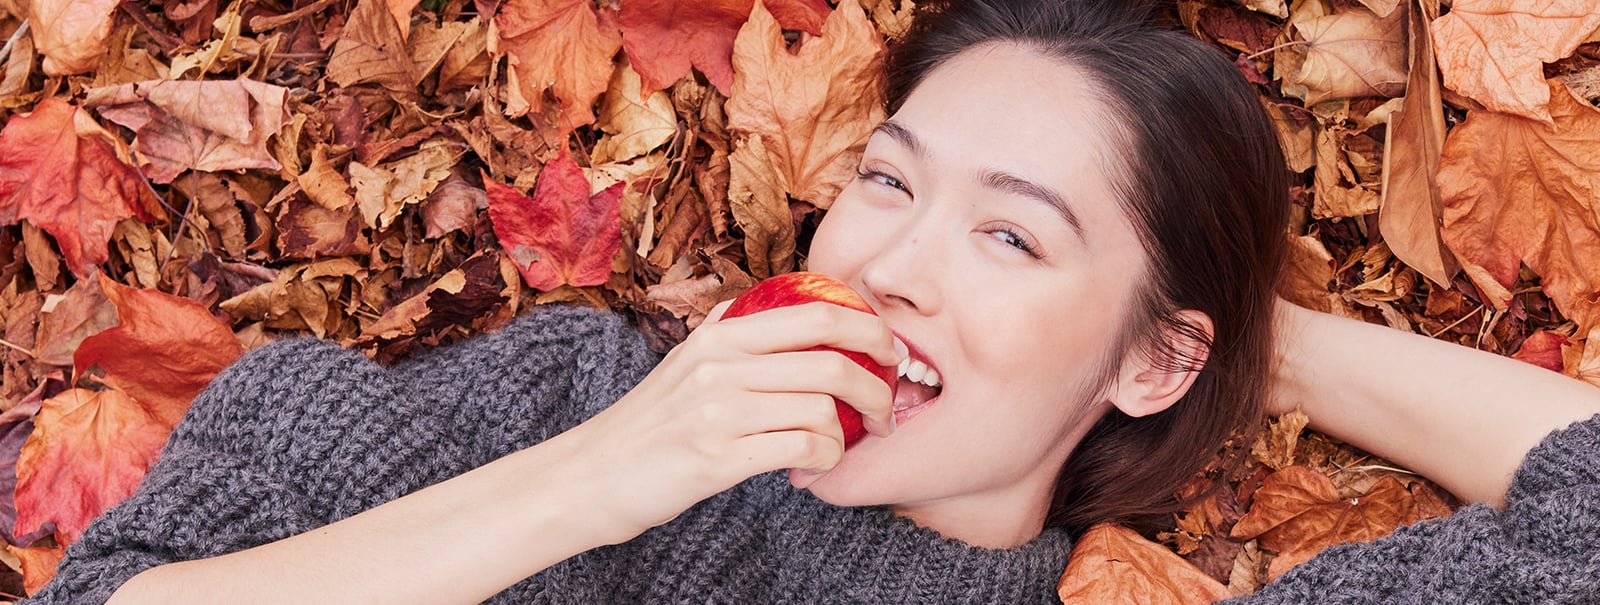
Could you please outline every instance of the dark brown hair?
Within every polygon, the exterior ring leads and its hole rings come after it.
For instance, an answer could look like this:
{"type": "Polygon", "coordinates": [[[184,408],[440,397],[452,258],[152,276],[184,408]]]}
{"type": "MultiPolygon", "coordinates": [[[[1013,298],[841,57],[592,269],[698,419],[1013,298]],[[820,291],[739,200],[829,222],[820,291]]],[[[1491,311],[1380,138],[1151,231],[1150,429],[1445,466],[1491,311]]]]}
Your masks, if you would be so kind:
{"type": "Polygon", "coordinates": [[[1197,378],[1184,397],[1165,411],[1137,419],[1112,409],[1086,434],[1061,471],[1046,524],[1080,531],[1098,522],[1139,520],[1178,509],[1177,489],[1199,472],[1236,429],[1251,433],[1263,413],[1271,351],[1269,311],[1284,246],[1288,177],[1273,129],[1250,86],[1221,52],[1185,33],[1151,26],[1147,10],[1131,2],[1107,0],[955,0],[924,4],[908,36],[889,50],[885,102],[891,116],[933,69],[966,50],[996,44],[1016,44],[1075,69],[1089,84],[1113,148],[1103,168],[1144,247],[1148,262],[1125,322],[1121,345],[1115,347],[1096,390],[1107,386],[1124,356],[1137,353],[1166,369],[1193,369],[1200,362],[1173,344],[1187,339],[1210,347],[1197,378]],[[1180,310],[1200,310],[1213,321],[1213,334],[1184,320],[1180,310]]]}

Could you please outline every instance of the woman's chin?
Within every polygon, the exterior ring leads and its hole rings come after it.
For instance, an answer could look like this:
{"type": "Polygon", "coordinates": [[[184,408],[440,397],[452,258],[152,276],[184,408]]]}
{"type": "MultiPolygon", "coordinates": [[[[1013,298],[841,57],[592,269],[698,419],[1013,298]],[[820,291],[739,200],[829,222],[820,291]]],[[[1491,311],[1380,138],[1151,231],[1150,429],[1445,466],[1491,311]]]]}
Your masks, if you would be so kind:
{"type": "Polygon", "coordinates": [[[791,485],[796,488],[809,490],[816,498],[833,505],[844,507],[877,505],[892,502],[892,498],[884,490],[886,483],[880,479],[858,476],[846,465],[842,465],[818,477],[812,472],[790,469],[788,475],[791,485]]]}

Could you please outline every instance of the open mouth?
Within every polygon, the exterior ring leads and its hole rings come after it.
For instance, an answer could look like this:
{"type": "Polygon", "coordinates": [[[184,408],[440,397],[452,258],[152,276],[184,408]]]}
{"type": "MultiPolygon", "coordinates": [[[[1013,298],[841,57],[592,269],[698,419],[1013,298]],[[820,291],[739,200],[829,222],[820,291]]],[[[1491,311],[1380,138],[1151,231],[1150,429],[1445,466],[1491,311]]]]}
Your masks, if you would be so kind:
{"type": "Polygon", "coordinates": [[[898,367],[899,378],[896,390],[893,410],[896,424],[903,425],[938,400],[943,388],[942,377],[923,360],[909,359],[898,367]]]}

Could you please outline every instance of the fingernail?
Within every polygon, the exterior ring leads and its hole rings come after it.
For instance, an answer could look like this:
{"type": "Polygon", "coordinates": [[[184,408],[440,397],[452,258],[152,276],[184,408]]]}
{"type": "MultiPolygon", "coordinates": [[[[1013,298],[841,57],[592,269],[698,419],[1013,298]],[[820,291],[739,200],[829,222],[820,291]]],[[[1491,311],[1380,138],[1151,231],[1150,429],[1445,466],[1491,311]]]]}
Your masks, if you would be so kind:
{"type": "Polygon", "coordinates": [[[909,350],[906,344],[902,340],[897,337],[893,337],[893,342],[896,353],[899,359],[903,360],[909,358],[909,350]]]}

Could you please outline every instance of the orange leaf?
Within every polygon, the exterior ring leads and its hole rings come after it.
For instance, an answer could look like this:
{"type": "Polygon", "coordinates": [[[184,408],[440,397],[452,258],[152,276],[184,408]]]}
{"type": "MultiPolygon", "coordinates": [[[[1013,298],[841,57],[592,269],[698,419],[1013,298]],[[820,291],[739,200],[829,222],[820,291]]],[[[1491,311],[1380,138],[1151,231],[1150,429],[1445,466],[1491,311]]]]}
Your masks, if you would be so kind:
{"type": "Polygon", "coordinates": [[[765,161],[775,169],[780,184],[790,196],[826,210],[843,186],[853,177],[855,164],[872,130],[883,119],[879,98],[883,42],[854,0],[848,0],[826,19],[821,37],[802,41],[797,53],[790,54],[778,22],[759,4],[735,41],[733,60],[735,76],[731,94],[726,106],[729,127],[749,137],[761,137],[765,146],[765,161]]]}
{"type": "Polygon", "coordinates": [[[98,106],[102,116],[136,132],[133,148],[148,167],[147,175],[154,183],[168,183],[187,169],[209,172],[248,169],[278,170],[282,167],[266,148],[269,137],[276,135],[288,118],[285,107],[289,89],[246,79],[228,81],[181,81],[155,80],[89,90],[84,101],[87,106],[98,106]]]}
{"type": "Polygon", "coordinates": [[[613,69],[612,60],[621,45],[621,35],[617,28],[615,11],[609,8],[596,11],[591,0],[507,0],[493,22],[498,33],[490,39],[490,52],[508,56],[513,80],[505,113],[512,116],[542,112],[544,91],[548,90],[558,102],[557,131],[563,133],[595,121],[592,109],[595,100],[607,87],[613,69]]]}
{"type": "Polygon", "coordinates": [[[243,351],[231,330],[196,302],[155,291],[127,287],[101,276],[101,285],[107,298],[117,307],[119,324],[84,340],[74,355],[75,372],[80,374],[92,364],[106,370],[105,382],[130,394],[163,426],[169,429],[178,423],[191,402],[220,371],[239,357],[243,351]]]}
{"type": "Polygon", "coordinates": [[[489,212],[495,234],[529,286],[542,291],[549,291],[563,285],[592,286],[605,283],[610,276],[613,258],[620,249],[620,199],[625,183],[619,181],[591,196],[589,183],[582,170],[564,150],[545,166],[538,177],[533,196],[529,197],[508,186],[495,182],[485,174],[484,181],[489,200],[489,212]]]}
{"type": "Polygon", "coordinates": [[[92,520],[133,493],[167,439],[171,426],[117,388],[100,391],[72,389],[45,401],[35,421],[35,429],[22,449],[17,466],[18,482],[16,490],[17,536],[36,531],[49,521],[56,523],[57,541],[64,545],[74,543],[92,520]]]}
{"type": "Polygon", "coordinates": [[[54,578],[56,568],[64,556],[64,548],[59,546],[49,547],[22,548],[6,545],[5,549],[20,560],[24,591],[29,594],[33,594],[39,591],[54,578]]]}
{"type": "Polygon", "coordinates": [[[1569,339],[1561,333],[1547,330],[1534,333],[1525,339],[1515,353],[1510,357],[1557,372],[1563,372],[1563,348],[1571,343],[1569,339]]]}
{"type": "Polygon", "coordinates": [[[1543,63],[1557,61],[1571,54],[1600,24],[1600,0],[1546,0],[1539,2],[1520,0],[1456,0],[1449,13],[1433,22],[1433,35],[1445,86],[1479,102],[1489,109],[1543,121],[1551,120],[1551,92],[1544,84],[1543,63]]]}
{"type": "Polygon", "coordinates": [[[1439,226],[1443,211],[1436,176],[1446,131],[1437,68],[1426,19],[1421,13],[1423,7],[1414,4],[1408,8],[1414,15],[1407,20],[1409,29],[1409,72],[1405,97],[1399,110],[1394,113],[1385,135],[1382,193],[1379,222],[1383,237],[1396,257],[1437,284],[1448,285],[1460,266],[1443,242],[1439,226]]]}
{"type": "Polygon", "coordinates": [[[1443,150],[1438,178],[1444,209],[1443,237],[1462,262],[1465,272],[1495,305],[1503,308],[1512,298],[1508,290],[1516,281],[1523,263],[1542,277],[1544,290],[1563,313],[1578,322],[1581,334],[1600,323],[1600,314],[1594,304],[1600,292],[1600,208],[1600,111],[1574,96],[1559,80],[1551,80],[1550,123],[1486,110],[1470,112],[1466,120],[1452,130],[1443,150]]]}
{"type": "Polygon", "coordinates": [[[1168,549],[1145,539],[1136,532],[1117,524],[1101,524],[1090,528],[1078,541],[1073,549],[1066,569],[1058,584],[1058,595],[1064,605],[1122,603],[1157,605],[1205,604],[1231,596],[1225,587],[1168,549]]]}
{"type": "Polygon", "coordinates": [[[118,221],[137,215],[147,220],[153,220],[140,205],[144,187],[135,171],[118,158],[105,132],[88,115],[62,99],[52,97],[41,101],[32,113],[11,118],[0,133],[0,225],[10,225],[23,218],[54,236],[70,269],[78,275],[87,275],[92,267],[108,260],[107,243],[118,221]]]}
{"type": "MultiPolygon", "coordinates": [[[[687,75],[692,66],[699,69],[719,92],[728,95],[734,78],[734,67],[730,59],[739,29],[751,15],[754,0],[631,0],[622,4],[619,21],[627,54],[641,78],[643,93],[661,90],[687,75]]],[[[830,10],[823,0],[775,0],[764,3],[783,27],[818,34],[830,10]]]]}
{"type": "Polygon", "coordinates": [[[32,37],[38,53],[44,55],[43,68],[46,74],[54,76],[71,75],[90,71],[98,65],[102,55],[107,51],[107,42],[118,0],[32,0],[27,11],[32,20],[32,37]]]}
{"type": "Polygon", "coordinates": [[[1370,541],[1389,534],[1402,525],[1413,522],[1413,499],[1409,491],[1393,477],[1383,477],[1363,496],[1346,499],[1339,497],[1331,481],[1325,476],[1304,466],[1291,466],[1269,475],[1255,493],[1252,508],[1232,529],[1233,539],[1248,539],[1260,536],[1260,547],[1280,553],[1269,566],[1268,578],[1274,578],[1311,558],[1326,547],[1347,542],[1370,541]]]}

